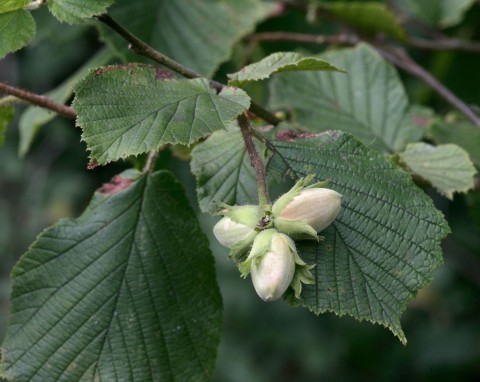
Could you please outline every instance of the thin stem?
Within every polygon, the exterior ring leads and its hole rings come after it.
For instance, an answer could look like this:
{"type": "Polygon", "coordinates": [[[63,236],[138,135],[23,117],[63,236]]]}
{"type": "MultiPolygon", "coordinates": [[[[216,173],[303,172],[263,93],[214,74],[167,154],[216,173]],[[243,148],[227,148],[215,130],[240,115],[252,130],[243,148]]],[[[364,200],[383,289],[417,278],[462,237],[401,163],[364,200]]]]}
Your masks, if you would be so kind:
{"type": "Polygon", "coordinates": [[[241,114],[237,119],[241,130],[246,147],[248,152],[252,167],[255,169],[258,189],[258,198],[259,204],[262,209],[266,206],[270,204],[270,200],[266,180],[266,173],[264,165],[262,160],[255,147],[250,129],[250,125],[249,121],[245,115],[241,114]]]}
{"type": "MultiPolygon", "coordinates": [[[[262,33],[257,33],[244,37],[248,41],[279,41],[294,42],[312,44],[327,44],[354,45],[360,41],[354,34],[342,33],[335,35],[315,35],[299,33],[285,32],[264,32],[262,33]]],[[[445,37],[434,39],[426,39],[410,37],[408,41],[408,46],[415,48],[434,51],[443,50],[455,50],[469,52],[480,53],[480,43],[468,40],[454,39],[445,37]]]]}
{"type": "Polygon", "coordinates": [[[154,170],[156,161],[158,157],[159,153],[159,151],[157,150],[151,150],[147,158],[146,162],[142,170],[142,173],[145,174],[152,172],[154,170]]]}
{"type": "MultiPolygon", "coordinates": [[[[130,44],[129,48],[138,55],[145,56],[187,78],[199,78],[203,76],[197,72],[186,67],[159,52],[126,29],[107,14],[97,16],[97,19],[109,27],[125,39],[130,44]]],[[[252,102],[250,109],[256,115],[269,123],[276,125],[283,121],[257,103],[252,102]]],[[[219,92],[227,86],[217,81],[210,80],[210,85],[219,92]]]]}
{"type": "Polygon", "coordinates": [[[401,50],[392,51],[378,46],[375,46],[378,52],[388,61],[392,63],[396,66],[424,81],[426,83],[454,107],[461,112],[476,125],[480,127],[480,117],[475,114],[472,109],[439,81],[429,72],[414,61],[405,51],[401,50]]]}
{"type": "Polygon", "coordinates": [[[74,110],[70,107],[60,103],[54,101],[45,96],[36,94],[31,92],[8,85],[4,83],[0,82],[0,92],[12,95],[28,102],[35,105],[51,110],[68,118],[75,119],[77,115],[74,110]]]}
{"type": "Polygon", "coordinates": [[[248,35],[245,39],[249,41],[283,41],[316,44],[343,44],[352,45],[358,43],[358,38],[352,34],[324,35],[314,35],[301,33],[283,32],[265,32],[248,35]]]}
{"type": "Polygon", "coordinates": [[[456,39],[444,38],[432,40],[433,39],[423,39],[419,38],[411,37],[408,43],[411,47],[427,50],[437,51],[438,50],[454,50],[477,53],[480,53],[480,43],[472,41],[456,39]]]}
{"type": "Polygon", "coordinates": [[[97,19],[109,27],[131,44],[131,49],[137,54],[148,57],[161,64],[188,78],[194,78],[201,77],[200,74],[182,65],[157,51],[126,29],[107,14],[97,16],[97,19]]]}

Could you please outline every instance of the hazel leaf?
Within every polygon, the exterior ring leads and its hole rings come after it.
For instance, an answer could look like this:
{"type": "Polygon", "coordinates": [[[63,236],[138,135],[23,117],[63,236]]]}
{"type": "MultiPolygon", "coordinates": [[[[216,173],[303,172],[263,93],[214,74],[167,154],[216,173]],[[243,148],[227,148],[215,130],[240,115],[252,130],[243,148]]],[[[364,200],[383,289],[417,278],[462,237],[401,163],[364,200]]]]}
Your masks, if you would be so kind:
{"type": "Polygon", "coordinates": [[[72,105],[78,115],[77,123],[83,130],[82,137],[91,153],[91,158],[101,164],[158,149],[162,145],[168,143],[189,145],[217,130],[225,130],[238,115],[250,107],[250,98],[242,89],[228,87],[217,94],[206,79],[165,79],[163,70],[151,66],[131,64],[124,66],[112,66],[100,68],[92,72],[75,87],[76,96],[72,105]]]}
{"type": "Polygon", "coordinates": [[[389,329],[405,344],[406,339],[400,324],[400,317],[409,301],[415,296],[418,290],[432,280],[434,270],[443,263],[441,241],[449,232],[448,224],[427,195],[414,184],[409,174],[376,151],[368,148],[349,134],[338,132],[327,132],[311,138],[298,138],[293,142],[274,141],[275,154],[267,167],[272,175],[289,176],[299,179],[311,174],[316,174],[318,180],[328,179],[330,188],[343,195],[340,213],[330,227],[323,231],[324,242],[302,241],[297,243],[298,253],[307,264],[316,264],[312,270],[316,284],[302,286],[301,301],[290,300],[295,304],[305,307],[317,314],[332,312],[340,316],[347,314],[357,319],[378,323],[389,329]]]}

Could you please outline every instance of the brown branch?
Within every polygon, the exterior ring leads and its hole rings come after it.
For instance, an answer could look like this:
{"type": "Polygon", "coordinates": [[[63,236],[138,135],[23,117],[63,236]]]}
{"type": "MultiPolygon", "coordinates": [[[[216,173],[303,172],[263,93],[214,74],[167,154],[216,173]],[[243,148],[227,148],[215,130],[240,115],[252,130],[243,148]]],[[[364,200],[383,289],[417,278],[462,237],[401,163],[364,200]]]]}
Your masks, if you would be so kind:
{"type": "MultiPolygon", "coordinates": [[[[187,67],[184,66],[159,52],[133,34],[105,13],[104,15],[97,16],[97,19],[109,27],[125,39],[130,44],[129,48],[138,55],[145,56],[187,78],[198,78],[203,76],[187,67]]],[[[283,121],[277,117],[272,113],[264,108],[260,105],[253,102],[252,101],[250,109],[253,113],[267,122],[276,125],[283,121]]],[[[227,86],[217,81],[210,80],[210,85],[218,91],[220,91],[227,86]]]]}
{"type": "Polygon", "coordinates": [[[0,82],[0,92],[15,96],[32,104],[38,106],[51,110],[59,114],[71,119],[75,119],[77,115],[74,110],[70,107],[60,103],[54,101],[45,96],[36,94],[31,92],[8,85],[4,83],[0,82]]]}
{"type": "Polygon", "coordinates": [[[434,39],[424,39],[413,37],[409,39],[408,45],[414,48],[436,51],[439,50],[452,50],[463,51],[467,52],[480,53],[480,43],[472,41],[456,39],[444,38],[434,39]]]}
{"type": "Polygon", "coordinates": [[[461,112],[476,125],[480,127],[480,117],[476,115],[472,109],[439,81],[429,72],[417,63],[403,50],[398,49],[394,51],[380,46],[375,46],[378,52],[388,61],[398,67],[422,80],[426,83],[454,107],[461,112]]]}
{"type": "MultiPolygon", "coordinates": [[[[187,78],[197,78],[202,76],[200,74],[182,65],[157,51],[126,29],[107,14],[97,16],[97,19],[109,27],[131,44],[130,49],[138,54],[149,58],[169,68],[187,78]]],[[[214,86],[217,90],[221,90],[222,86],[220,83],[218,87],[214,86]]]]}
{"type": "MultiPolygon", "coordinates": [[[[461,112],[476,125],[480,126],[480,117],[465,103],[439,81],[429,72],[418,64],[403,50],[398,49],[395,51],[371,42],[371,43],[385,59],[401,69],[413,75],[422,80],[426,83],[454,107],[461,112]]],[[[325,39],[326,36],[320,36],[303,34],[276,32],[267,34],[251,35],[248,39],[258,41],[292,41],[318,44],[333,41],[336,43],[355,44],[360,41],[355,35],[348,35],[328,36],[329,38],[325,39]]]]}
{"type": "Polygon", "coordinates": [[[255,169],[258,188],[258,199],[260,207],[262,208],[271,203],[270,202],[266,180],[266,173],[264,165],[262,160],[260,156],[256,150],[255,145],[252,138],[252,134],[250,130],[250,123],[245,114],[241,114],[237,119],[241,130],[246,147],[248,152],[252,167],[255,169]]]}
{"type": "Polygon", "coordinates": [[[358,38],[352,34],[324,35],[315,35],[299,33],[285,32],[264,32],[250,35],[244,38],[249,41],[282,41],[315,44],[342,44],[353,45],[358,42],[358,38]]]}

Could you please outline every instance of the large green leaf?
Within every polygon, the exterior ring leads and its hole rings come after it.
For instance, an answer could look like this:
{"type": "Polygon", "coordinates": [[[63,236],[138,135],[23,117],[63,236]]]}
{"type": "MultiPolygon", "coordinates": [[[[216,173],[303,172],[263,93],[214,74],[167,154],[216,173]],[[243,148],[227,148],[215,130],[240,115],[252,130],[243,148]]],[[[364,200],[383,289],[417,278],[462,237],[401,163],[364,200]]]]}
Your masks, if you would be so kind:
{"type": "Polygon", "coordinates": [[[250,100],[245,92],[237,88],[227,88],[218,94],[212,89],[206,79],[180,80],[163,79],[163,72],[149,66],[128,65],[102,68],[92,72],[76,86],[76,96],[72,105],[78,114],[77,124],[83,129],[82,137],[91,152],[91,157],[102,164],[132,155],[136,155],[157,148],[166,143],[179,143],[188,145],[217,130],[225,129],[239,114],[249,108],[250,100]]]}
{"type": "Polygon", "coordinates": [[[427,129],[427,136],[438,144],[453,143],[459,145],[469,153],[470,157],[477,167],[480,168],[480,131],[479,127],[467,121],[449,122],[437,120],[427,129]]]}
{"type": "Polygon", "coordinates": [[[80,218],[63,220],[42,233],[15,267],[12,274],[11,308],[7,335],[2,347],[2,364],[4,376],[18,382],[75,381],[175,381],[179,380],[206,381],[212,376],[221,323],[221,300],[215,278],[214,262],[208,247],[208,242],[201,230],[180,184],[167,172],[159,172],[152,175],[139,177],[134,181],[127,175],[115,177],[111,183],[103,186],[80,218]]]}
{"type": "Polygon", "coordinates": [[[378,2],[364,1],[358,2],[340,2],[326,3],[322,4],[321,8],[334,15],[337,20],[343,21],[368,35],[374,35],[380,33],[402,40],[406,40],[407,36],[405,31],[401,25],[400,21],[392,11],[384,4],[378,2]]]}
{"type": "Polygon", "coordinates": [[[466,192],[474,187],[474,181],[473,177],[476,172],[475,168],[469,157],[468,153],[460,147],[454,144],[449,144],[434,146],[421,142],[417,143],[409,144],[404,152],[400,153],[400,158],[409,168],[413,173],[428,181],[441,193],[452,200],[454,192],[466,192]]]}
{"type": "Polygon", "coordinates": [[[14,111],[13,107],[7,106],[9,107],[1,106],[0,107],[0,145],[4,143],[5,135],[7,126],[9,122],[13,119],[14,115],[14,111]]]}
{"type": "MultiPolygon", "coordinates": [[[[161,52],[206,76],[211,76],[215,72],[219,65],[230,57],[232,46],[243,36],[253,31],[256,23],[265,18],[272,7],[266,3],[258,0],[158,0],[117,0],[110,13],[117,20],[129,30],[161,52]]],[[[137,61],[141,58],[132,54],[127,48],[128,44],[105,26],[101,26],[101,31],[104,39],[124,58],[128,61],[137,61]]]]}
{"type": "Polygon", "coordinates": [[[4,13],[13,11],[18,10],[22,8],[26,5],[30,3],[30,0],[2,0],[0,3],[0,13],[4,13]]]}
{"type": "Polygon", "coordinates": [[[475,0],[437,0],[433,1],[429,0],[396,0],[401,9],[407,13],[432,26],[439,26],[444,28],[453,26],[461,22],[465,13],[475,2],[475,0]]]}
{"type": "Polygon", "coordinates": [[[337,68],[326,61],[311,57],[306,57],[299,53],[293,52],[277,52],[268,56],[256,63],[251,64],[243,68],[241,71],[228,75],[229,79],[229,84],[238,86],[242,86],[250,82],[257,81],[269,78],[273,74],[282,72],[299,71],[315,71],[319,70],[324,71],[338,71],[342,72],[343,70],[337,68]]]}
{"type": "Polygon", "coordinates": [[[70,24],[75,24],[84,22],[94,16],[102,15],[115,0],[49,0],[48,3],[49,8],[53,15],[62,22],[66,22],[70,24]]]}
{"type": "MultiPolygon", "coordinates": [[[[20,142],[19,143],[19,155],[22,156],[26,155],[36,135],[39,131],[41,127],[56,117],[56,114],[47,109],[34,106],[29,106],[22,115],[19,121],[20,142]]],[[[64,103],[72,96],[74,84],[87,74],[89,69],[108,63],[112,57],[112,53],[106,48],[100,51],[96,54],[60,85],[46,94],[51,99],[60,103],[64,103]]]]}
{"type": "Polygon", "coordinates": [[[34,37],[36,29],[35,22],[30,12],[29,12],[22,9],[14,11],[0,14],[0,59],[9,53],[16,51],[24,46],[34,37]]]}
{"type": "Polygon", "coordinates": [[[343,195],[341,211],[334,223],[321,234],[326,238],[319,243],[302,241],[298,243],[299,253],[308,264],[314,264],[315,285],[305,285],[302,291],[301,305],[318,314],[328,311],[341,315],[347,314],[359,319],[381,324],[388,328],[405,344],[406,340],[400,324],[400,317],[406,306],[420,288],[430,282],[433,272],[442,262],[440,242],[450,230],[441,213],[435,209],[430,198],[412,182],[411,177],[379,153],[368,148],[348,134],[337,132],[326,132],[316,138],[298,139],[293,142],[273,142],[276,152],[268,167],[269,172],[300,178],[310,174],[316,174],[316,180],[329,180],[329,187],[343,195]]]}
{"type": "Polygon", "coordinates": [[[205,141],[195,147],[192,152],[191,169],[197,180],[197,193],[201,210],[213,214],[219,210],[215,202],[222,202],[230,205],[257,204],[257,189],[255,172],[251,164],[241,132],[236,130],[220,131],[215,133],[205,141]]]}
{"type": "Polygon", "coordinates": [[[293,122],[299,124],[304,129],[314,132],[338,129],[352,133],[364,143],[380,150],[398,151],[403,149],[407,143],[418,138],[405,123],[408,101],[406,93],[395,69],[387,63],[368,45],[362,44],[355,48],[327,53],[319,57],[337,66],[347,70],[348,74],[321,72],[308,72],[286,73],[271,80],[271,104],[273,108],[283,108],[292,112],[293,122]]]}

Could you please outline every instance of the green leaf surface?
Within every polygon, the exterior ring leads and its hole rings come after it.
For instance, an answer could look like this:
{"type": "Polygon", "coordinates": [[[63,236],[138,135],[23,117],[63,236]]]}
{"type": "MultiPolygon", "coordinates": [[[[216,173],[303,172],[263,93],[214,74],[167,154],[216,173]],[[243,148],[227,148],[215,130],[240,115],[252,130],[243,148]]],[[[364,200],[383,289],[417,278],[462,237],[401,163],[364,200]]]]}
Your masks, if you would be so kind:
{"type": "MultiPolygon", "coordinates": [[[[29,106],[21,116],[19,122],[20,141],[19,144],[19,155],[23,157],[27,154],[35,138],[41,127],[56,117],[58,115],[44,108],[33,106],[29,106]]],[[[70,98],[73,93],[73,88],[75,84],[87,74],[90,69],[99,66],[104,65],[110,61],[112,57],[112,53],[107,49],[102,49],[60,85],[56,88],[45,95],[51,99],[60,103],[64,103],[70,98]]]]}
{"type": "Polygon", "coordinates": [[[299,53],[293,52],[276,52],[255,63],[248,65],[238,72],[229,75],[229,85],[242,86],[250,82],[257,81],[269,78],[273,74],[282,72],[301,71],[336,71],[345,72],[326,61],[311,57],[306,57],[299,53]]]}
{"type": "Polygon", "coordinates": [[[0,14],[3,13],[9,12],[21,9],[26,5],[30,3],[30,0],[2,0],[0,3],[0,14]]]}
{"type": "Polygon", "coordinates": [[[422,139],[425,135],[429,126],[436,120],[436,116],[433,110],[427,107],[421,105],[413,104],[407,110],[399,129],[399,134],[397,138],[397,148],[405,148],[409,142],[416,142],[422,139]]]}
{"type": "Polygon", "coordinates": [[[275,109],[281,108],[291,112],[294,123],[304,130],[315,132],[337,129],[352,133],[365,144],[379,150],[401,151],[406,143],[417,139],[416,133],[409,137],[410,127],[404,122],[408,107],[408,99],[402,84],[395,69],[384,61],[372,48],[364,43],[354,48],[331,52],[318,56],[336,66],[347,70],[348,74],[321,72],[308,72],[286,73],[271,80],[271,107],[275,109]]]}
{"type": "Polygon", "coordinates": [[[215,280],[214,262],[208,247],[208,242],[201,230],[180,184],[167,172],[159,172],[142,178],[135,172],[136,181],[125,175],[115,177],[111,183],[103,186],[83,215],[76,219],[65,219],[43,232],[14,268],[12,275],[11,307],[7,335],[2,347],[2,365],[4,376],[17,382],[76,381],[207,381],[212,377],[216,350],[219,342],[221,319],[221,298],[215,280]]]}
{"type": "Polygon", "coordinates": [[[30,12],[21,9],[14,11],[0,14],[0,59],[7,55],[7,54],[18,50],[25,46],[28,42],[32,40],[35,34],[36,28],[35,22],[30,12]]]}
{"type": "Polygon", "coordinates": [[[13,120],[14,114],[14,108],[9,106],[8,107],[2,106],[0,106],[0,145],[4,144],[7,125],[13,120]]]}
{"type": "Polygon", "coordinates": [[[463,20],[465,12],[475,3],[475,0],[437,0],[433,1],[429,0],[397,0],[398,4],[405,12],[426,23],[432,26],[438,26],[444,28],[453,26],[459,23],[463,20]]]}
{"type": "Polygon", "coordinates": [[[314,173],[317,181],[328,180],[330,188],[343,195],[341,211],[333,224],[321,233],[326,239],[318,243],[303,241],[297,243],[300,256],[308,264],[314,264],[315,285],[304,285],[300,304],[315,313],[333,312],[341,316],[347,314],[359,320],[366,320],[383,325],[388,328],[405,344],[406,340],[400,324],[400,316],[420,288],[431,281],[433,272],[442,262],[441,239],[447,235],[449,228],[441,213],[435,208],[430,198],[412,182],[411,177],[379,153],[366,147],[350,135],[340,132],[326,132],[316,138],[298,139],[294,142],[274,142],[276,152],[268,167],[269,172],[298,179],[314,173]]]}
{"type": "Polygon", "coordinates": [[[217,201],[232,205],[257,204],[257,188],[255,172],[251,164],[241,132],[236,130],[214,132],[206,141],[199,144],[192,151],[191,169],[197,180],[197,193],[200,207],[203,212],[214,214],[218,211],[217,201]]]}
{"type": "Polygon", "coordinates": [[[217,95],[206,79],[180,80],[161,79],[155,67],[139,65],[105,67],[92,72],[76,86],[76,96],[72,105],[78,114],[77,124],[83,129],[82,137],[91,152],[91,158],[102,164],[132,155],[140,154],[159,147],[166,143],[190,144],[218,130],[226,129],[231,122],[241,113],[249,108],[250,100],[245,92],[237,88],[227,88],[217,95]]]}
{"type": "MultiPolygon", "coordinates": [[[[153,0],[117,0],[109,13],[130,31],[162,53],[206,76],[212,76],[220,64],[230,57],[232,47],[243,36],[253,31],[257,23],[265,18],[273,7],[267,3],[257,0],[153,0]]],[[[100,26],[102,37],[127,61],[139,61],[138,56],[132,54],[127,48],[128,44],[105,26],[100,26]]]]}
{"type": "Polygon", "coordinates": [[[473,177],[476,172],[475,168],[469,157],[468,153],[460,147],[454,144],[449,144],[434,146],[420,142],[418,143],[409,144],[404,152],[400,153],[400,158],[409,168],[412,172],[431,183],[437,190],[448,198],[453,199],[453,192],[466,192],[474,187],[474,181],[473,177]]]}
{"type": "Polygon", "coordinates": [[[480,169],[480,130],[478,126],[476,126],[469,122],[456,122],[450,123],[440,120],[436,120],[428,129],[426,134],[428,138],[439,144],[453,143],[461,147],[467,151],[475,165],[480,169]]]}
{"type": "Polygon", "coordinates": [[[380,33],[401,40],[407,40],[407,35],[401,24],[400,20],[396,16],[386,5],[378,2],[358,1],[356,2],[341,2],[325,3],[321,5],[321,9],[326,10],[338,20],[342,21],[368,35],[373,36],[380,33]]]}
{"type": "Polygon", "coordinates": [[[71,24],[76,24],[84,22],[93,17],[105,13],[107,9],[115,0],[49,0],[48,3],[49,8],[52,13],[58,20],[71,24]]]}

